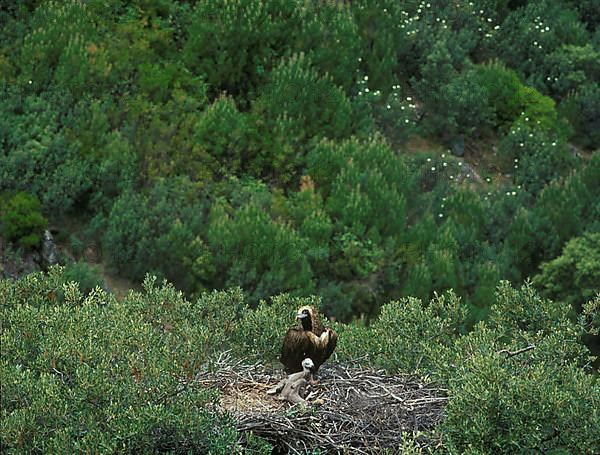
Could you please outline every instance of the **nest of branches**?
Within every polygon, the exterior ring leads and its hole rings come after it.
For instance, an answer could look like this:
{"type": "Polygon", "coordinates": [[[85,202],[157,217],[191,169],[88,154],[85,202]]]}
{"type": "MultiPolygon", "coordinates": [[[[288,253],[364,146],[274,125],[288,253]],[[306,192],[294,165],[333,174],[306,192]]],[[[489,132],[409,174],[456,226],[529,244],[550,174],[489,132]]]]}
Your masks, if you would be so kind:
{"type": "Polygon", "coordinates": [[[309,385],[307,392],[307,404],[292,405],[267,394],[267,390],[285,377],[284,373],[258,364],[250,365],[234,361],[227,355],[223,355],[210,369],[199,374],[196,380],[208,387],[217,387],[222,393],[220,407],[232,415],[243,438],[250,433],[266,439],[281,453],[304,453],[308,450],[317,448],[330,453],[379,453],[387,449],[396,453],[407,443],[422,449],[435,446],[439,443],[431,431],[444,418],[444,410],[447,400],[446,391],[432,383],[425,383],[410,375],[387,375],[383,372],[348,364],[326,364],[319,371],[317,383],[309,385]]]}

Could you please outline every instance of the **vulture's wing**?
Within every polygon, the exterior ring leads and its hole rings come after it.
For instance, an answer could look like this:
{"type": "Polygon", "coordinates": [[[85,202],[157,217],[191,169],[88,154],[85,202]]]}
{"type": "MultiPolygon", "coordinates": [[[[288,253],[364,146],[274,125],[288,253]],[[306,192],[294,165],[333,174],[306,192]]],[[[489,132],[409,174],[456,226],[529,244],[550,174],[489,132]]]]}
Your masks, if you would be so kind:
{"type": "Polygon", "coordinates": [[[315,371],[317,371],[324,362],[330,357],[336,347],[338,335],[334,330],[327,328],[327,343],[320,345],[315,354],[316,361],[313,359],[315,363],[315,371]]]}
{"type": "Polygon", "coordinates": [[[281,354],[281,362],[284,366],[285,370],[288,374],[296,372],[302,371],[302,362],[306,357],[310,357],[313,355],[314,347],[305,331],[297,328],[290,328],[284,337],[281,354]]]}
{"type": "Polygon", "coordinates": [[[329,332],[329,341],[325,349],[324,355],[323,357],[323,361],[327,360],[332,354],[337,344],[338,335],[337,334],[333,329],[327,329],[329,332]]]}

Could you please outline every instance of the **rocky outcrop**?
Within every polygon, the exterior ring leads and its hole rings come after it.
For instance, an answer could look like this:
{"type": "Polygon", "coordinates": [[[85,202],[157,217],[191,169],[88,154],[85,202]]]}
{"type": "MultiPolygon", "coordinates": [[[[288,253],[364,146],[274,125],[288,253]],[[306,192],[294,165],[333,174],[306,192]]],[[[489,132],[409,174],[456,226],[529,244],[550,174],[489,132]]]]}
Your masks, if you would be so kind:
{"type": "Polygon", "coordinates": [[[58,251],[52,235],[50,231],[47,228],[44,232],[42,246],[42,255],[43,264],[47,267],[58,263],[58,251]]]}

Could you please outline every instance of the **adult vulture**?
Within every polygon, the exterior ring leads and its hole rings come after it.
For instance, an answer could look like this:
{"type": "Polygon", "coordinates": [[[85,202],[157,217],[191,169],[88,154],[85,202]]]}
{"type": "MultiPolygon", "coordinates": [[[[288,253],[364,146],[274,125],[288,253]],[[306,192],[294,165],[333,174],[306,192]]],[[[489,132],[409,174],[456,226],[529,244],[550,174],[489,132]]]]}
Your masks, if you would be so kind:
{"type": "Polygon", "coordinates": [[[298,309],[297,318],[299,321],[299,325],[288,330],[284,338],[282,348],[280,360],[288,374],[303,371],[302,361],[307,358],[313,359],[314,367],[314,372],[318,372],[319,367],[331,356],[336,346],[338,334],[333,330],[329,328],[325,328],[320,321],[316,310],[311,306],[304,306],[298,309]]]}

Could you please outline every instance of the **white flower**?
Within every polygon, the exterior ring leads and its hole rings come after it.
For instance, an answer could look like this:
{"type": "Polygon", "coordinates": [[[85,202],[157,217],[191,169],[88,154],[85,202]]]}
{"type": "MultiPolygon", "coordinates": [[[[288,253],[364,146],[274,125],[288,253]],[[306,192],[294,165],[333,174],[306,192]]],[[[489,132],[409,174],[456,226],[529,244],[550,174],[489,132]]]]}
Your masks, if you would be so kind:
{"type": "Polygon", "coordinates": [[[366,81],[368,81],[368,77],[366,74],[364,77],[365,82],[366,81]]]}
{"type": "Polygon", "coordinates": [[[437,169],[435,167],[431,167],[431,171],[435,171],[437,169]]]}

